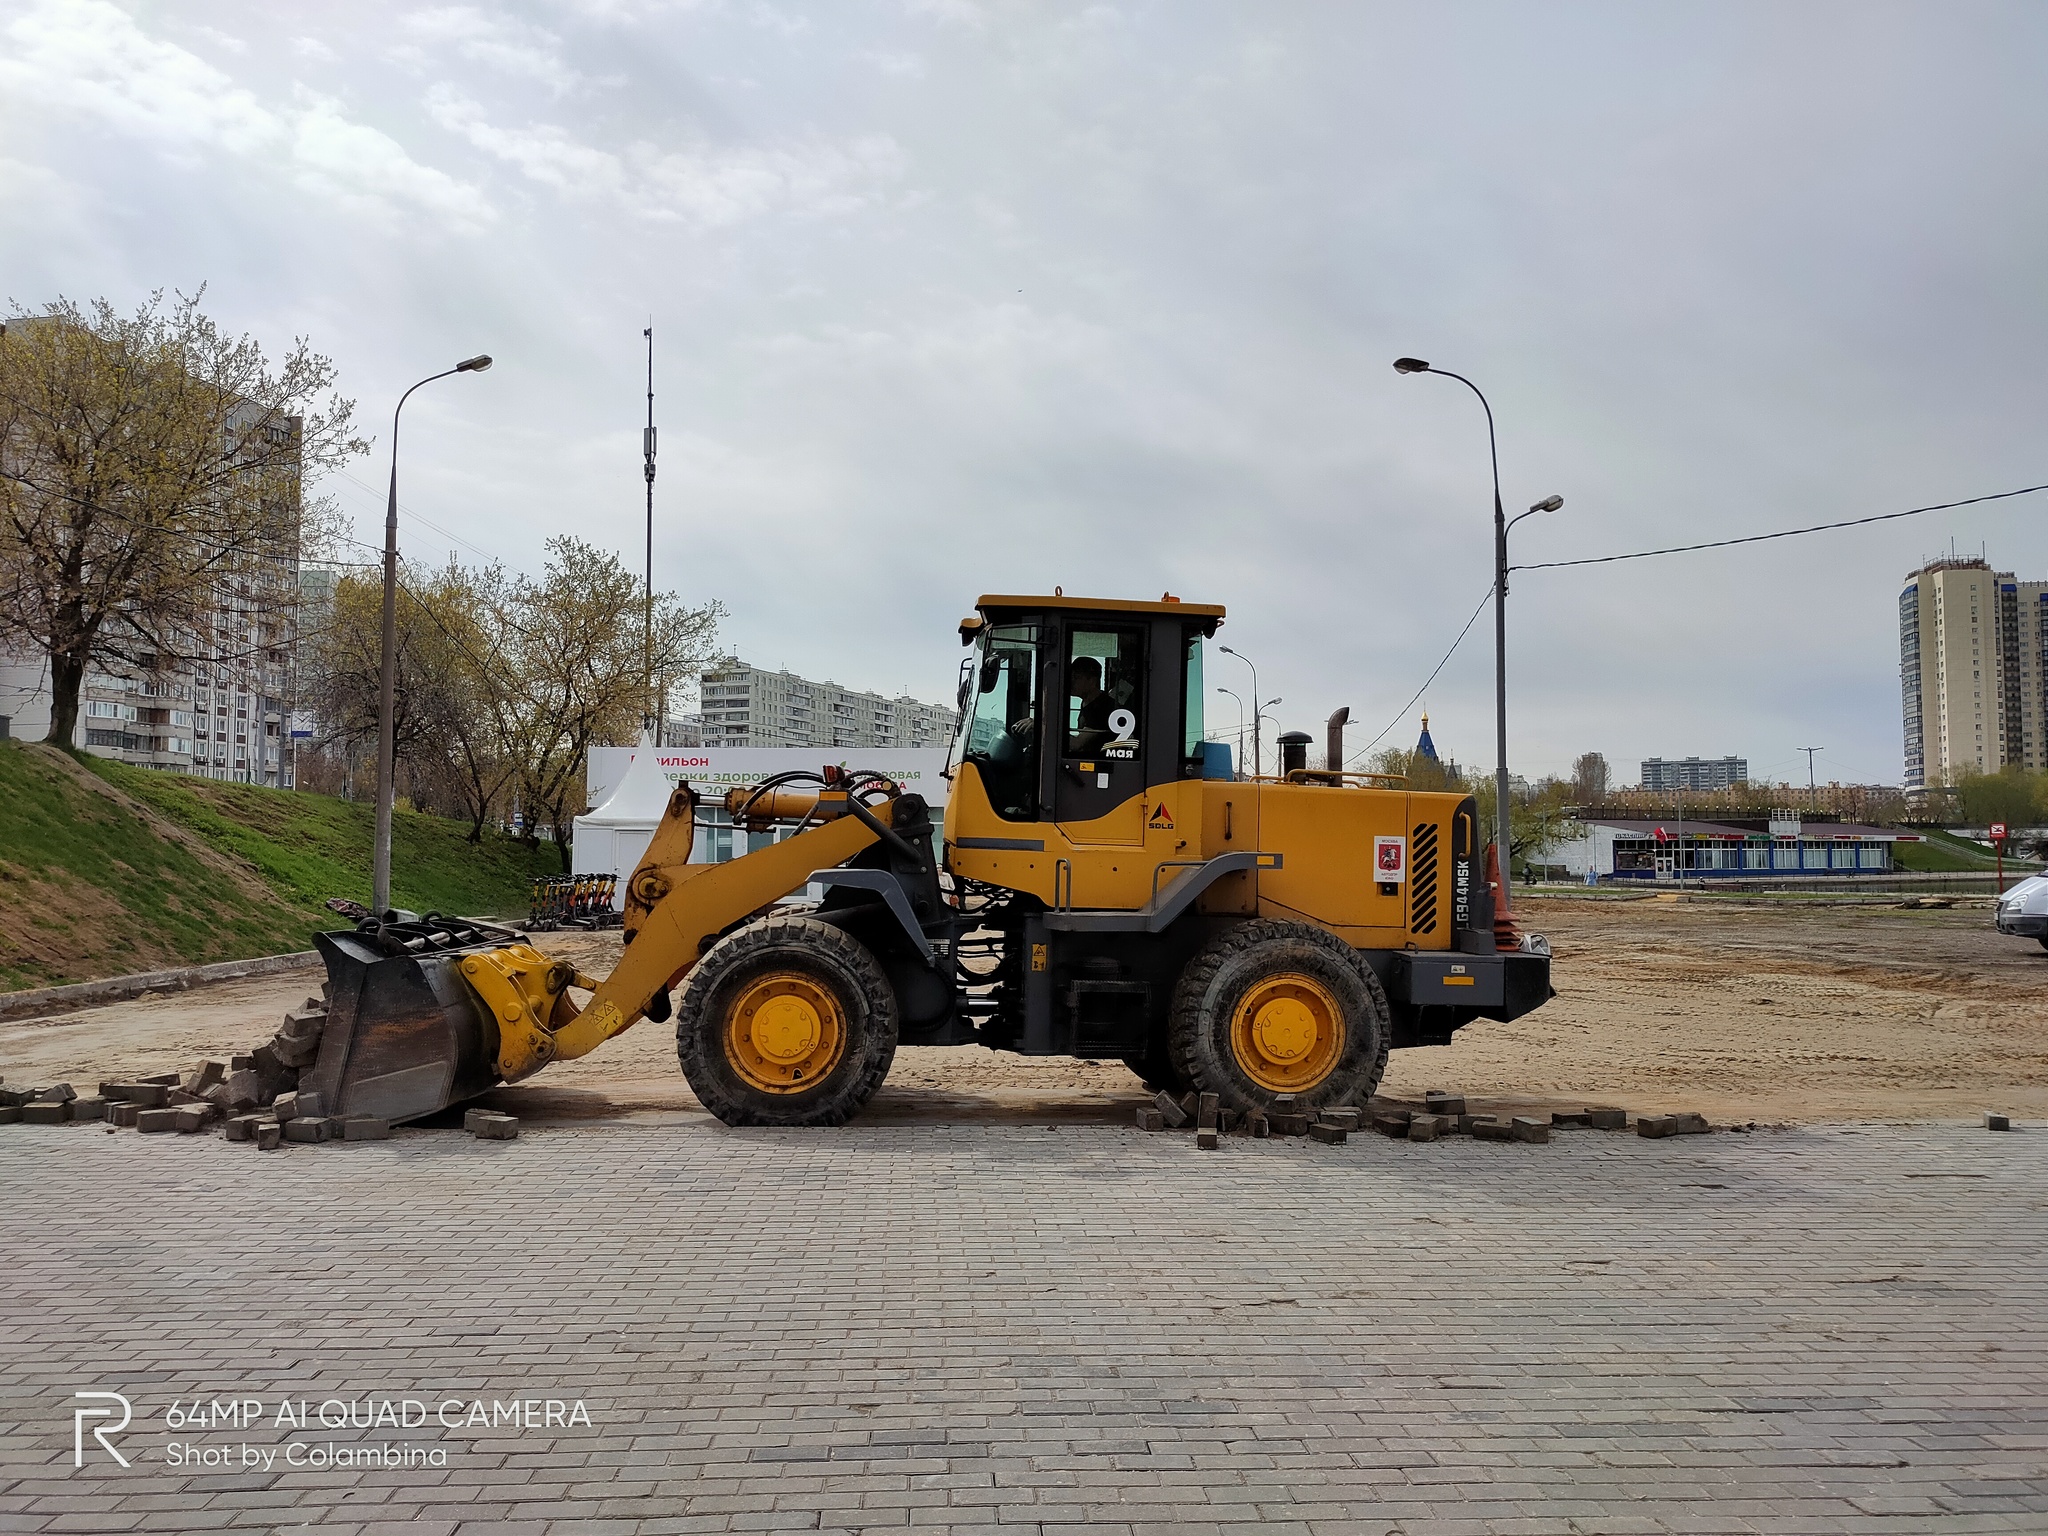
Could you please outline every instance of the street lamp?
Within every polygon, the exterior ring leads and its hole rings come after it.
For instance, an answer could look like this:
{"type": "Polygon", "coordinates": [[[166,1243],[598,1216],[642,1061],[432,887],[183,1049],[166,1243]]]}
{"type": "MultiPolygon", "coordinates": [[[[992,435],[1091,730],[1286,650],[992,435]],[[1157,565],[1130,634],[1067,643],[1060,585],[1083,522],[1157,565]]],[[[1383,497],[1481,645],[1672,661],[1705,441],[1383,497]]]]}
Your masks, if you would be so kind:
{"type": "Polygon", "coordinates": [[[398,525],[397,456],[400,413],[410,394],[425,384],[458,373],[479,373],[491,368],[493,360],[489,355],[477,355],[459,363],[454,367],[416,382],[403,393],[394,411],[391,470],[385,534],[380,680],[378,775],[373,872],[373,909],[380,918],[390,907],[391,838],[394,790],[395,611],[398,525]]]}
{"type": "Polygon", "coordinates": [[[1231,696],[1237,704],[1240,721],[1237,737],[1237,751],[1238,765],[1241,766],[1242,753],[1245,730],[1244,704],[1242,698],[1232,690],[1219,685],[1217,690],[1231,696]]]}
{"type": "Polygon", "coordinates": [[[1255,664],[1247,657],[1227,645],[1219,646],[1220,653],[1231,655],[1246,662],[1252,673],[1254,710],[1253,708],[1254,779],[1262,775],[1261,730],[1261,708],[1258,703],[1258,689],[1255,664]]]}
{"type": "MultiPolygon", "coordinates": [[[[1509,781],[1506,730],[1505,642],[1505,598],[1507,590],[1507,535],[1512,523],[1505,518],[1500,491],[1496,435],[1491,408],[1482,391],[1466,377],[1446,370],[1436,369],[1424,360],[1405,356],[1394,361],[1394,369],[1401,374],[1434,373],[1457,380],[1478,396],[1486,415],[1493,488],[1495,557],[1497,766],[1496,775],[1496,843],[1500,863],[1502,900],[1505,906],[1510,864],[1509,819],[1509,781]]],[[[1563,497],[1552,495],[1516,517],[1513,523],[1535,513],[1559,510],[1563,504],[1563,497]]]]}

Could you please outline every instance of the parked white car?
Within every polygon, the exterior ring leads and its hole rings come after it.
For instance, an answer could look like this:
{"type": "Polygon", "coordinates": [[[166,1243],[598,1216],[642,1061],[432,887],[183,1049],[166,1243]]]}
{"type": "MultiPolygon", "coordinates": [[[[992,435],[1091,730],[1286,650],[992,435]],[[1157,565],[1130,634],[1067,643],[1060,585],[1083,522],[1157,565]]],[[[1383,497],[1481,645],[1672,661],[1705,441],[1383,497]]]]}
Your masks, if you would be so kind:
{"type": "Polygon", "coordinates": [[[2036,939],[2048,949],[2048,875],[2034,875],[2023,880],[2005,892],[1997,907],[1996,925],[1998,932],[2036,939]]]}

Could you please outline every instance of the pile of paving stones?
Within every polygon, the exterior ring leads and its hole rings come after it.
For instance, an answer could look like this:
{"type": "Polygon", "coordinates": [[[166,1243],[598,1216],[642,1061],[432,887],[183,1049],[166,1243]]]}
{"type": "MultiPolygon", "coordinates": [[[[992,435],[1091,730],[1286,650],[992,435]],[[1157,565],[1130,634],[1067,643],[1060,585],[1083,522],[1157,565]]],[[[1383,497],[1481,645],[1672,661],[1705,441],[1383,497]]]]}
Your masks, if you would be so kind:
{"type": "MultiPolygon", "coordinates": [[[[329,1008],[324,997],[309,997],[303,1006],[288,1013],[273,1039],[246,1055],[200,1062],[185,1074],[171,1073],[100,1083],[98,1095],[80,1097],[69,1083],[45,1089],[8,1090],[0,1079],[0,1123],[106,1122],[107,1128],[129,1127],[143,1133],[170,1132],[194,1134],[218,1128],[225,1138],[269,1150],[286,1143],[384,1140],[391,1135],[390,1121],[369,1115],[332,1115],[317,1092],[299,1087],[301,1075],[317,1058],[329,1008]]],[[[464,1128],[481,1139],[516,1139],[518,1121],[510,1115],[471,1109],[464,1128]]]]}
{"type": "MultiPolygon", "coordinates": [[[[1152,1132],[1193,1127],[1199,1149],[1216,1149],[1222,1135],[1237,1134],[1260,1139],[1276,1136],[1304,1136],[1323,1144],[1342,1144],[1352,1130],[1369,1129],[1395,1139],[1423,1142],[1460,1134],[1483,1140],[1548,1144],[1555,1128],[1574,1127],[1620,1131],[1629,1128],[1630,1118],[1622,1108],[1598,1106],[1544,1114],[1493,1115],[1469,1112],[1463,1094],[1431,1090],[1419,1106],[1375,1098],[1362,1110],[1349,1106],[1300,1111],[1293,1095],[1279,1095],[1268,1110],[1240,1115],[1221,1106],[1219,1095],[1192,1093],[1180,1096],[1161,1091],[1152,1104],[1136,1110],[1137,1128],[1152,1132]]],[[[1637,1116],[1633,1124],[1641,1137],[1663,1137],[1708,1133],[1711,1125],[1699,1114],[1637,1116]]]]}

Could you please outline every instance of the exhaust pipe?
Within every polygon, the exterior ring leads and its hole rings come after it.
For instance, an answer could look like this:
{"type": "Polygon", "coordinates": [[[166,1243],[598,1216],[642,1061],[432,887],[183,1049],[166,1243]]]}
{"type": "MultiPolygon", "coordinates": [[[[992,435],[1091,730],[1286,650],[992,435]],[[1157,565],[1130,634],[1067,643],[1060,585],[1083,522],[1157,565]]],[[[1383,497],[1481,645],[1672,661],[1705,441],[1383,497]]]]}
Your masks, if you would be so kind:
{"type": "Polygon", "coordinates": [[[1344,769],[1344,729],[1349,717],[1349,710],[1346,706],[1339,708],[1329,716],[1326,725],[1326,758],[1324,767],[1327,772],[1338,773],[1344,769]]]}

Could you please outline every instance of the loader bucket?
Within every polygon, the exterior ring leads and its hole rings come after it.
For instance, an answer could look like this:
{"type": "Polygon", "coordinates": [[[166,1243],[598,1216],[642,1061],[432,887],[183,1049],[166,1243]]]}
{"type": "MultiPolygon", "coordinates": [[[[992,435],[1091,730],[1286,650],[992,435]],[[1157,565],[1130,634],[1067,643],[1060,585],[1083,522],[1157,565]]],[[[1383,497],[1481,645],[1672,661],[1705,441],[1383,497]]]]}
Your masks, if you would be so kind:
{"type": "Polygon", "coordinates": [[[517,941],[520,935],[494,925],[431,917],[415,922],[365,922],[352,932],[321,933],[314,937],[329,977],[329,1011],[316,1060],[299,1087],[319,1092],[327,1114],[375,1116],[397,1122],[415,1119],[481,1094],[498,1083],[496,1021],[460,977],[460,955],[517,941]]]}

